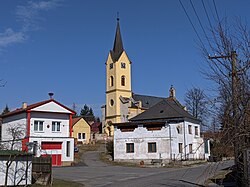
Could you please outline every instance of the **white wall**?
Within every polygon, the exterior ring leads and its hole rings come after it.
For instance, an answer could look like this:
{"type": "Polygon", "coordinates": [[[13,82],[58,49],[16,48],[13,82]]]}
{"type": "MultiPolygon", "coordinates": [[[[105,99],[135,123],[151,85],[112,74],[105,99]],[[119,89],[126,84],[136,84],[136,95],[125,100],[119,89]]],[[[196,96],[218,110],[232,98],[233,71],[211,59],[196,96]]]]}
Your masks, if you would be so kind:
{"type": "MultiPolygon", "coordinates": [[[[20,157],[18,156],[12,163],[9,169],[8,180],[8,186],[17,186],[18,182],[21,181],[19,184],[19,185],[23,185],[27,184],[30,185],[32,180],[32,167],[31,156],[28,157],[24,156],[20,157]],[[25,176],[26,170],[27,168],[27,176],[25,176]],[[20,179],[24,178],[23,179],[23,180],[20,179]]],[[[3,186],[5,182],[6,167],[6,163],[8,159],[8,156],[1,156],[0,163],[0,186],[3,186]]]]}
{"type": "Polygon", "coordinates": [[[67,114],[49,113],[43,113],[33,112],[32,114],[31,112],[30,127],[30,136],[41,137],[41,136],[46,137],[69,137],[69,115],[67,114]],[[36,120],[41,121],[45,121],[43,122],[44,126],[44,131],[42,132],[35,132],[34,129],[34,121],[36,120]],[[52,121],[59,121],[61,125],[61,131],[59,132],[52,132],[52,121]]]}
{"type": "MultiPolygon", "coordinates": [[[[26,117],[26,113],[21,113],[23,114],[18,114],[14,116],[7,117],[3,119],[2,128],[2,132],[1,130],[2,136],[2,141],[4,141],[13,140],[13,136],[11,134],[7,129],[14,128],[22,130],[21,129],[23,130],[23,134],[18,138],[22,138],[25,137],[27,132],[26,128],[27,124],[26,117]]],[[[14,149],[19,150],[23,149],[22,148],[22,144],[21,141],[16,141],[15,144],[14,149]]],[[[9,149],[10,147],[10,143],[7,142],[3,144],[9,149]]]]}
{"type": "Polygon", "coordinates": [[[200,159],[204,157],[204,149],[203,140],[200,135],[199,125],[188,122],[182,122],[178,123],[174,123],[167,125],[160,130],[153,131],[149,131],[141,125],[132,132],[121,132],[121,130],[115,127],[114,140],[114,160],[131,159],[170,159],[172,156],[172,159],[183,159],[185,158],[200,159]],[[148,153],[148,142],[156,142],[156,153],[148,153]],[[134,143],[134,153],[126,153],[126,143],[134,143]],[[179,153],[179,143],[183,143],[183,153],[179,153]],[[192,134],[188,134],[188,125],[192,125],[192,134]],[[182,133],[178,134],[176,126],[182,127],[182,133]],[[192,144],[192,154],[189,153],[189,144],[192,144]],[[198,128],[198,136],[195,135],[195,126],[199,127],[198,128]],[[171,137],[171,142],[169,141],[171,137]],[[184,144],[186,146],[184,149],[184,144]],[[186,152],[186,157],[184,156],[186,152]]]}

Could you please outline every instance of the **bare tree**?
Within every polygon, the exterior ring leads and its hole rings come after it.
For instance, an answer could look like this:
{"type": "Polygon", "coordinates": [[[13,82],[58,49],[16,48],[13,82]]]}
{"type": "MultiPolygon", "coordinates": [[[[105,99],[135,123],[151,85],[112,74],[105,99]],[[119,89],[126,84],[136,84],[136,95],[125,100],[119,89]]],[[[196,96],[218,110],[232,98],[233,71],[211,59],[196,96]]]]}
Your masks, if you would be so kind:
{"type": "MultiPolygon", "coordinates": [[[[7,134],[9,135],[10,139],[2,142],[1,144],[1,148],[2,150],[6,150],[8,154],[8,158],[6,162],[5,170],[0,171],[5,173],[5,181],[4,185],[7,186],[8,184],[8,180],[12,180],[13,184],[17,185],[19,184],[24,180],[26,180],[25,174],[27,174],[27,172],[29,165],[27,160],[26,166],[23,162],[23,167],[18,166],[19,167],[13,167],[13,163],[15,163],[16,165],[17,166],[17,159],[22,154],[19,150],[21,146],[23,137],[24,137],[24,133],[25,133],[23,128],[22,125],[18,124],[16,125],[10,125],[7,129],[7,134]],[[19,180],[19,181],[16,180],[20,179],[19,180]]],[[[21,162],[19,162],[20,166],[21,162]]]]}
{"type": "Polygon", "coordinates": [[[204,127],[206,123],[206,120],[209,114],[208,105],[207,107],[208,103],[207,97],[204,92],[204,91],[199,88],[195,88],[195,87],[193,88],[188,90],[185,95],[184,101],[188,111],[195,117],[200,120],[201,120],[201,130],[204,130],[204,127]]]}
{"type": "Polygon", "coordinates": [[[214,55],[209,57],[207,60],[207,67],[204,73],[209,80],[216,84],[217,98],[216,97],[217,105],[217,119],[222,126],[223,135],[222,140],[226,146],[234,146],[237,172],[241,173],[241,167],[243,164],[241,161],[242,151],[250,145],[245,142],[250,136],[249,127],[249,123],[246,123],[250,104],[250,79],[249,75],[250,59],[250,41],[249,30],[246,23],[245,25],[240,19],[236,19],[235,24],[230,23],[225,18],[222,22],[221,20],[216,28],[211,28],[211,36],[208,40],[207,47],[203,45],[202,52],[207,56],[209,52],[214,55]]]}

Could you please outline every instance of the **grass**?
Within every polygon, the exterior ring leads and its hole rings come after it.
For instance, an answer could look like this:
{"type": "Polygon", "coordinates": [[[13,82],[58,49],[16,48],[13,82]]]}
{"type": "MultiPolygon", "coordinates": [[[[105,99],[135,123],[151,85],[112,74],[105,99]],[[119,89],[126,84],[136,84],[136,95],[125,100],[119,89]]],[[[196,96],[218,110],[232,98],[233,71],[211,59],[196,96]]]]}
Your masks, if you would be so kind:
{"type": "MultiPolygon", "coordinates": [[[[52,185],[48,185],[48,187],[85,187],[83,186],[85,185],[81,184],[71,181],[66,181],[58,179],[53,178],[55,179],[53,179],[53,183],[52,185]]],[[[44,187],[44,186],[36,184],[34,184],[30,186],[34,187],[44,187]]]]}

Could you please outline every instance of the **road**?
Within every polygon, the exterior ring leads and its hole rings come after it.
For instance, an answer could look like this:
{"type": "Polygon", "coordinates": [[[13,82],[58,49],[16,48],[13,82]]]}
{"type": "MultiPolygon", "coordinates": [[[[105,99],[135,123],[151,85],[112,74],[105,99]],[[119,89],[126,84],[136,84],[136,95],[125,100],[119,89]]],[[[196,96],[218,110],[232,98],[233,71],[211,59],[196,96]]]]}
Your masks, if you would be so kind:
{"type": "Polygon", "coordinates": [[[53,176],[56,178],[66,180],[73,181],[84,184],[87,187],[103,187],[107,186],[112,187],[128,187],[159,187],[166,186],[164,187],[187,186],[204,186],[204,181],[215,174],[215,172],[233,165],[233,161],[220,162],[214,163],[207,163],[202,165],[190,167],[178,168],[145,168],[133,167],[115,166],[104,163],[99,160],[99,152],[93,151],[84,154],[84,158],[87,165],[82,166],[66,167],[57,167],[53,168],[53,176]]]}

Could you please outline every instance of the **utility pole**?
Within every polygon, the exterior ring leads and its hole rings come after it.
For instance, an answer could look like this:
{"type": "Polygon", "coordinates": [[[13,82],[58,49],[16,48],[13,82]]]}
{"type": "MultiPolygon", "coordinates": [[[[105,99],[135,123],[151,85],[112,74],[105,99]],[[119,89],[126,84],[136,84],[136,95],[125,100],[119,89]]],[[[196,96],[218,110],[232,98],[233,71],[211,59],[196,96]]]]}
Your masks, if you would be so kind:
{"type": "MultiPolygon", "coordinates": [[[[235,165],[237,173],[238,174],[240,168],[239,167],[239,146],[238,131],[237,114],[238,114],[237,109],[237,71],[236,67],[237,55],[236,51],[231,51],[231,53],[230,55],[212,56],[207,57],[211,60],[214,59],[218,59],[222,58],[223,59],[227,58],[231,58],[231,84],[232,102],[232,111],[233,109],[232,118],[232,122],[234,130],[235,137],[234,140],[234,149],[235,161],[235,165]]],[[[237,184],[239,184],[238,181],[239,179],[237,175],[236,179],[237,184]]]]}

